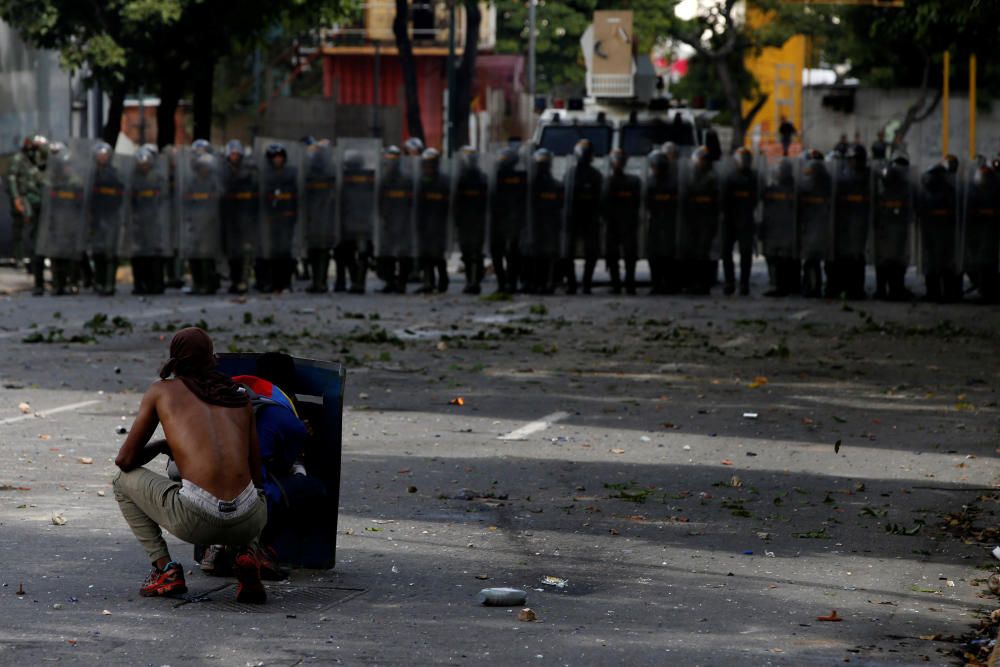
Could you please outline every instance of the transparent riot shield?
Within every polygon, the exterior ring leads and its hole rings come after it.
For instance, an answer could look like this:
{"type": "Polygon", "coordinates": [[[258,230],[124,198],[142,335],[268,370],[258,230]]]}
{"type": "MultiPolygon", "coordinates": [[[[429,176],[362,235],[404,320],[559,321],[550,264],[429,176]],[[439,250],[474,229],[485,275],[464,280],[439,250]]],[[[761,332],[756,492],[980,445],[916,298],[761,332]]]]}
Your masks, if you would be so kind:
{"type": "Polygon", "coordinates": [[[499,289],[511,292],[516,291],[519,270],[520,236],[526,225],[528,204],[528,179],[526,150],[506,145],[488,151],[486,168],[489,176],[489,199],[488,236],[492,261],[499,289]]]}
{"type": "Polygon", "coordinates": [[[352,138],[340,138],[337,144],[337,156],[339,195],[338,240],[367,244],[375,241],[376,235],[379,166],[382,147],[380,139],[352,138]]]}
{"type": "Polygon", "coordinates": [[[725,157],[716,163],[720,184],[720,209],[721,213],[720,244],[723,253],[731,253],[734,245],[738,247],[742,259],[745,254],[752,255],[756,250],[755,246],[757,221],[759,217],[760,187],[760,177],[757,164],[742,165],[738,162],[739,154],[725,157]]]}
{"type": "Polygon", "coordinates": [[[120,252],[125,223],[126,208],[125,204],[126,186],[125,180],[130,166],[131,157],[113,153],[93,155],[94,164],[91,169],[89,187],[90,193],[88,223],[88,247],[95,256],[117,256],[120,252]]]}
{"type": "Polygon", "coordinates": [[[223,155],[221,170],[223,193],[221,205],[221,216],[224,252],[230,260],[250,259],[255,255],[258,238],[258,227],[260,198],[260,186],[257,166],[253,155],[244,154],[223,155]]]}
{"type": "Polygon", "coordinates": [[[377,220],[375,240],[375,253],[377,257],[389,259],[411,259],[416,257],[416,239],[414,221],[414,195],[416,190],[415,181],[416,168],[413,157],[394,154],[384,154],[380,164],[377,197],[377,220]]]}
{"type": "Polygon", "coordinates": [[[830,161],[819,159],[799,159],[798,164],[798,190],[797,209],[799,250],[801,259],[807,261],[823,261],[832,258],[832,219],[833,178],[830,169],[830,161]]]}
{"type": "Polygon", "coordinates": [[[636,228],[636,246],[637,256],[641,258],[648,257],[648,251],[646,247],[646,241],[648,237],[648,231],[646,225],[648,218],[646,193],[647,189],[646,179],[649,172],[647,156],[630,156],[626,165],[626,172],[639,180],[640,188],[639,221],[636,228]]]}
{"type": "Polygon", "coordinates": [[[254,154],[258,172],[259,192],[257,258],[262,259],[286,259],[300,256],[303,252],[302,196],[303,188],[303,146],[299,143],[258,136],[254,145],[254,154]],[[269,147],[283,147],[287,158],[283,162],[279,156],[268,157],[269,147]]]}
{"type": "Polygon", "coordinates": [[[483,168],[483,157],[477,152],[458,151],[451,161],[451,227],[461,253],[465,258],[480,258],[486,253],[487,233],[489,180],[483,168]]]}
{"type": "Polygon", "coordinates": [[[720,195],[721,191],[721,182],[718,166],[707,159],[697,163],[691,158],[680,161],[680,213],[678,218],[676,248],[678,260],[702,262],[718,259],[720,244],[721,207],[720,195]]]}
{"type": "Polygon", "coordinates": [[[647,160],[648,173],[646,177],[645,204],[645,248],[647,257],[656,262],[676,258],[677,221],[679,210],[680,167],[677,159],[652,154],[647,160]]]}
{"type": "Polygon", "coordinates": [[[952,274],[958,271],[960,264],[960,182],[956,174],[951,173],[938,162],[921,174],[917,208],[919,269],[925,274],[952,274]]]}
{"type": "Polygon", "coordinates": [[[883,161],[873,170],[872,181],[872,258],[876,267],[885,265],[908,266],[911,260],[911,250],[913,242],[913,228],[915,217],[915,176],[910,166],[883,161]]]}
{"type": "Polygon", "coordinates": [[[450,168],[450,161],[442,155],[435,166],[430,162],[423,160],[418,164],[419,174],[416,181],[414,222],[416,230],[417,248],[418,257],[426,259],[440,259],[446,257],[451,247],[452,236],[449,224],[451,187],[450,168]]]}
{"type": "Polygon", "coordinates": [[[794,259],[799,257],[798,229],[796,223],[796,171],[795,164],[791,158],[783,157],[764,158],[759,161],[759,171],[762,206],[760,233],[763,254],[769,259],[794,259]]]}
{"type": "Polygon", "coordinates": [[[552,176],[564,183],[564,212],[559,237],[559,257],[563,259],[574,259],[581,257],[597,258],[603,254],[603,238],[601,214],[601,198],[607,170],[607,159],[594,157],[589,165],[579,163],[573,155],[553,158],[552,176]]]}
{"type": "Polygon", "coordinates": [[[179,224],[178,251],[181,259],[215,259],[222,252],[221,203],[223,194],[218,157],[206,151],[196,151],[189,148],[181,148],[177,156],[176,198],[179,224]]]}
{"type": "Polygon", "coordinates": [[[871,176],[868,166],[858,159],[846,158],[834,161],[833,197],[833,219],[832,258],[839,261],[858,262],[865,262],[872,214],[871,199],[871,176]]]}
{"type": "Polygon", "coordinates": [[[87,146],[78,150],[65,146],[57,153],[50,155],[44,175],[41,207],[36,249],[38,255],[52,259],[65,260],[78,260],[86,247],[90,192],[89,186],[93,161],[87,146]]]}
{"type": "Polygon", "coordinates": [[[991,299],[995,297],[998,267],[1000,259],[1000,175],[988,164],[976,165],[968,167],[964,180],[961,228],[959,251],[963,261],[962,270],[967,273],[982,297],[991,299]]]}
{"type": "Polygon", "coordinates": [[[328,250],[336,246],[337,234],[336,207],[337,181],[336,165],[333,147],[326,141],[312,144],[305,148],[303,164],[303,198],[302,202],[303,244],[308,249],[328,250]]]}
{"type": "Polygon", "coordinates": [[[553,175],[554,165],[541,166],[533,160],[529,163],[528,196],[528,213],[526,223],[521,236],[521,256],[537,259],[554,259],[560,255],[561,246],[568,245],[566,233],[564,204],[566,188],[564,182],[553,175]]]}
{"type": "Polygon", "coordinates": [[[621,173],[617,173],[610,167],[602,188],[601,210],[603,222],[603,233],[604,256],[609,262],[622,258],[629,261],[639,258],[640,234],[643,206],[643,178],[646,172],[645,159],[633,157],[628,158],[621,173]]]}
{"type": "Polygon", "coordinates": [[[131,257],[165,257],[172,254],[170,220],[171,205],[170,198],[169,165],[166,157],[150,153],[132,159],[127,175],[126,216],[126,231],[124,237],[124,255],[131,257]]]}

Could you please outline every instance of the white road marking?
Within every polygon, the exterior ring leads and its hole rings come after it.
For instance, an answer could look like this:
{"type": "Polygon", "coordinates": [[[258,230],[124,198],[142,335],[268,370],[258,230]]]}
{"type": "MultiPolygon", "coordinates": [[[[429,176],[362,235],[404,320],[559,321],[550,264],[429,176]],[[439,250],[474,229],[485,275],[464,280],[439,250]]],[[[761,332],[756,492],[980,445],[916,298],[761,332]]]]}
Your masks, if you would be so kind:
{"type": "Polygon", "coordinates": [[[560,411],[545,416],[538,420],[530,422],[519,428],[505,435],[499,436],[499,440],[523,440],[528,436],[546,429],[558,422],[570,416],[569,412],[560,411]]]}
{"type": "Polygon", "coordinates": [[[5,425],[35,418],[45,418],[52,415],[64,412],[76,410],[96,404],[101,402],[98,400],[90,400],[57,407],[41,411],[4,419],[0,420],[0,425],[5,425]]]}

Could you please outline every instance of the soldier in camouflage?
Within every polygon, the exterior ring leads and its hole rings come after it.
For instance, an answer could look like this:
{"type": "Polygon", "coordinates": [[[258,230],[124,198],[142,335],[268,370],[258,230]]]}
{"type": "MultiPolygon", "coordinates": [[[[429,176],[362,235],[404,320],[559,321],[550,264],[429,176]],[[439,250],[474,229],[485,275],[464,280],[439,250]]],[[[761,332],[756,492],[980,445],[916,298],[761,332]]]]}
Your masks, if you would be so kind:
{"type": "Polygon", "coordinates": [[[48,145],[47,140],[41,135],[24,138],[21,151],[12,158],[8,172],[8,190],[11,200],[13,227],[12,231],[14,258],[19,263],[30,257],[27,267],[29,272],[33,274],[35,279],[34,292],[38,296],[44,293],[43,263],[41,258],[35,256],[35,244],[38,216],[40,209],[42,186],[42,172],[45,167],[48,145]]]}

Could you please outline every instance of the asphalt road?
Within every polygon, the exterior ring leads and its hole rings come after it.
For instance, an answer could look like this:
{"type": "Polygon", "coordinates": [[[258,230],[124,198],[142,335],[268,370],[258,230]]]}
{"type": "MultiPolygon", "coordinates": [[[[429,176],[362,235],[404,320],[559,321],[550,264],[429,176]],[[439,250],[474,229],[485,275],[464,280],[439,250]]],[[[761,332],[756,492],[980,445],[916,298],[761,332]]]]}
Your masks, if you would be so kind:
{"type": "MultiPolygon", "coordinates": [[[[999,313],[996,308],[752,298],[521,297],[505,302],[465,296],[285,295],[281,297],[37,298],[16,291],[0,302],[0,663],[141,665],[450,664],[631,665],[863,665],[958,664],[953,641],[996,605],[983,580],[994,566],[985,545],[964,543],[942,530],[943,519],[997,483],[999,313]],[[130,426],[141,394],[165,359],[171,330],[188,323],[206,325],[220,351],[284,349],[296,355],[342,361],[348,368],[338,563],[332,572],[295,571],[289,585],[270,587],[274,603],[265,614],[225,609],[229,588],[212,595],[216,603],[181,605],[137,597],[149,566],[120,516],[110,486],[119,425],[130,426]],[[519,622],[516,609],[480,607],[475,594],[484,586],[522,586],[539,621],[519,622]],[[567,580],[562,589],[541,582],[546,575],[567,580]],[[822,621],[834,609],[842,622],[822,621]]],[[[189,587],[202,592],[229,582],[201,576],[185,547],[173,541],[174,555],[189,569],[189,587]]]]}

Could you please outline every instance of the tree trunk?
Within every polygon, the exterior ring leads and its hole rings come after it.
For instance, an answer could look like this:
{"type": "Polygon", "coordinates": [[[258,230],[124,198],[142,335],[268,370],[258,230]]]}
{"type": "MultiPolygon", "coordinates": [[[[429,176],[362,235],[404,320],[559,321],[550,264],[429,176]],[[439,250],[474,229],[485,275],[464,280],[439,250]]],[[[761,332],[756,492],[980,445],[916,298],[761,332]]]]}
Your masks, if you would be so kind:
{"type": "Polygon", "coordinates": [[[408,0],[396,0],[396,12],[393,24],[393,30],[400,60],[405,89],[407,128],[410,136],[425,141],[425,136],[421,118],[416,73],[416,65],[408,32],[409,13],[408,8],[408,0]]]}
{"type": "Polygon", "coordinates": [[[903,145],[906,135],[913,125],[923,121],[933,113],[943,97],[942,89],[937,90],[935,97],[928,106],[926,100],[929,90],[929,78],[931,66],[930,57],[925,57],[925,66],[922,78],[920,92],[916,101],[907,110],[901,125],[897,129],[893,141],[894,145],[903,145]]]}
{"type": "Polygon", "coordinates": [[[478,36],[481,20],[481,15],[478,4],[478,0],[465,0],[464,4],[466,14],[464,47],[461,63],[457,70],[456,75],[455,107],[453,119],[454,123],[454,135],[457,147],[470,143],[469,128],[469,117],[471,108],[478,43],[478,36]]]}
{"type": "Polygon", "coordinates": [[[193,138],[211,140],[215,61],[214,56],[209,56],[195,63],[196,70],[193,78],[192,105],[193,127],[193,138]]]}
{"type": "Polygon", "coordinates": [[[101,135],[102,140],[114,147],[116,145],[121,126],[126,92],[126,82],[116,82],[111,90],[110,97],[110,105],[108,111],[107,119],[103,127],[101,135]]]}
{"type": "Polygon", "coordinates": [[[750,127],[757,115],[769,99],[769,95],[765,93],[761,95],[745,114],[743,114],[742,121],[743,134],[738,139],[734,134],[731,146],[734,151],[741,146],[745,146],[745,135],[746,129],[750,127]]]}
{"type": "Polygon", "coordinates": [[[156,111],[157,129],[157,137],[156,142],[159,148],[174,144],[176,131],[175,115],[182,93],[182,86],[179,72],[175,70],[161,75],[161,84],[159,93],[160,101],[156,111]]]}
{"type": "Polygon", "coordinates": [[[731,146],[732,150],[743,145],[746,131],[741,106],[742,99],[733,80],[732,74],[729,68],[729,63],[725,57],[713,57],[716,69],[726,102],[726,106],[730,113],[732,133],[731,146]]]}

